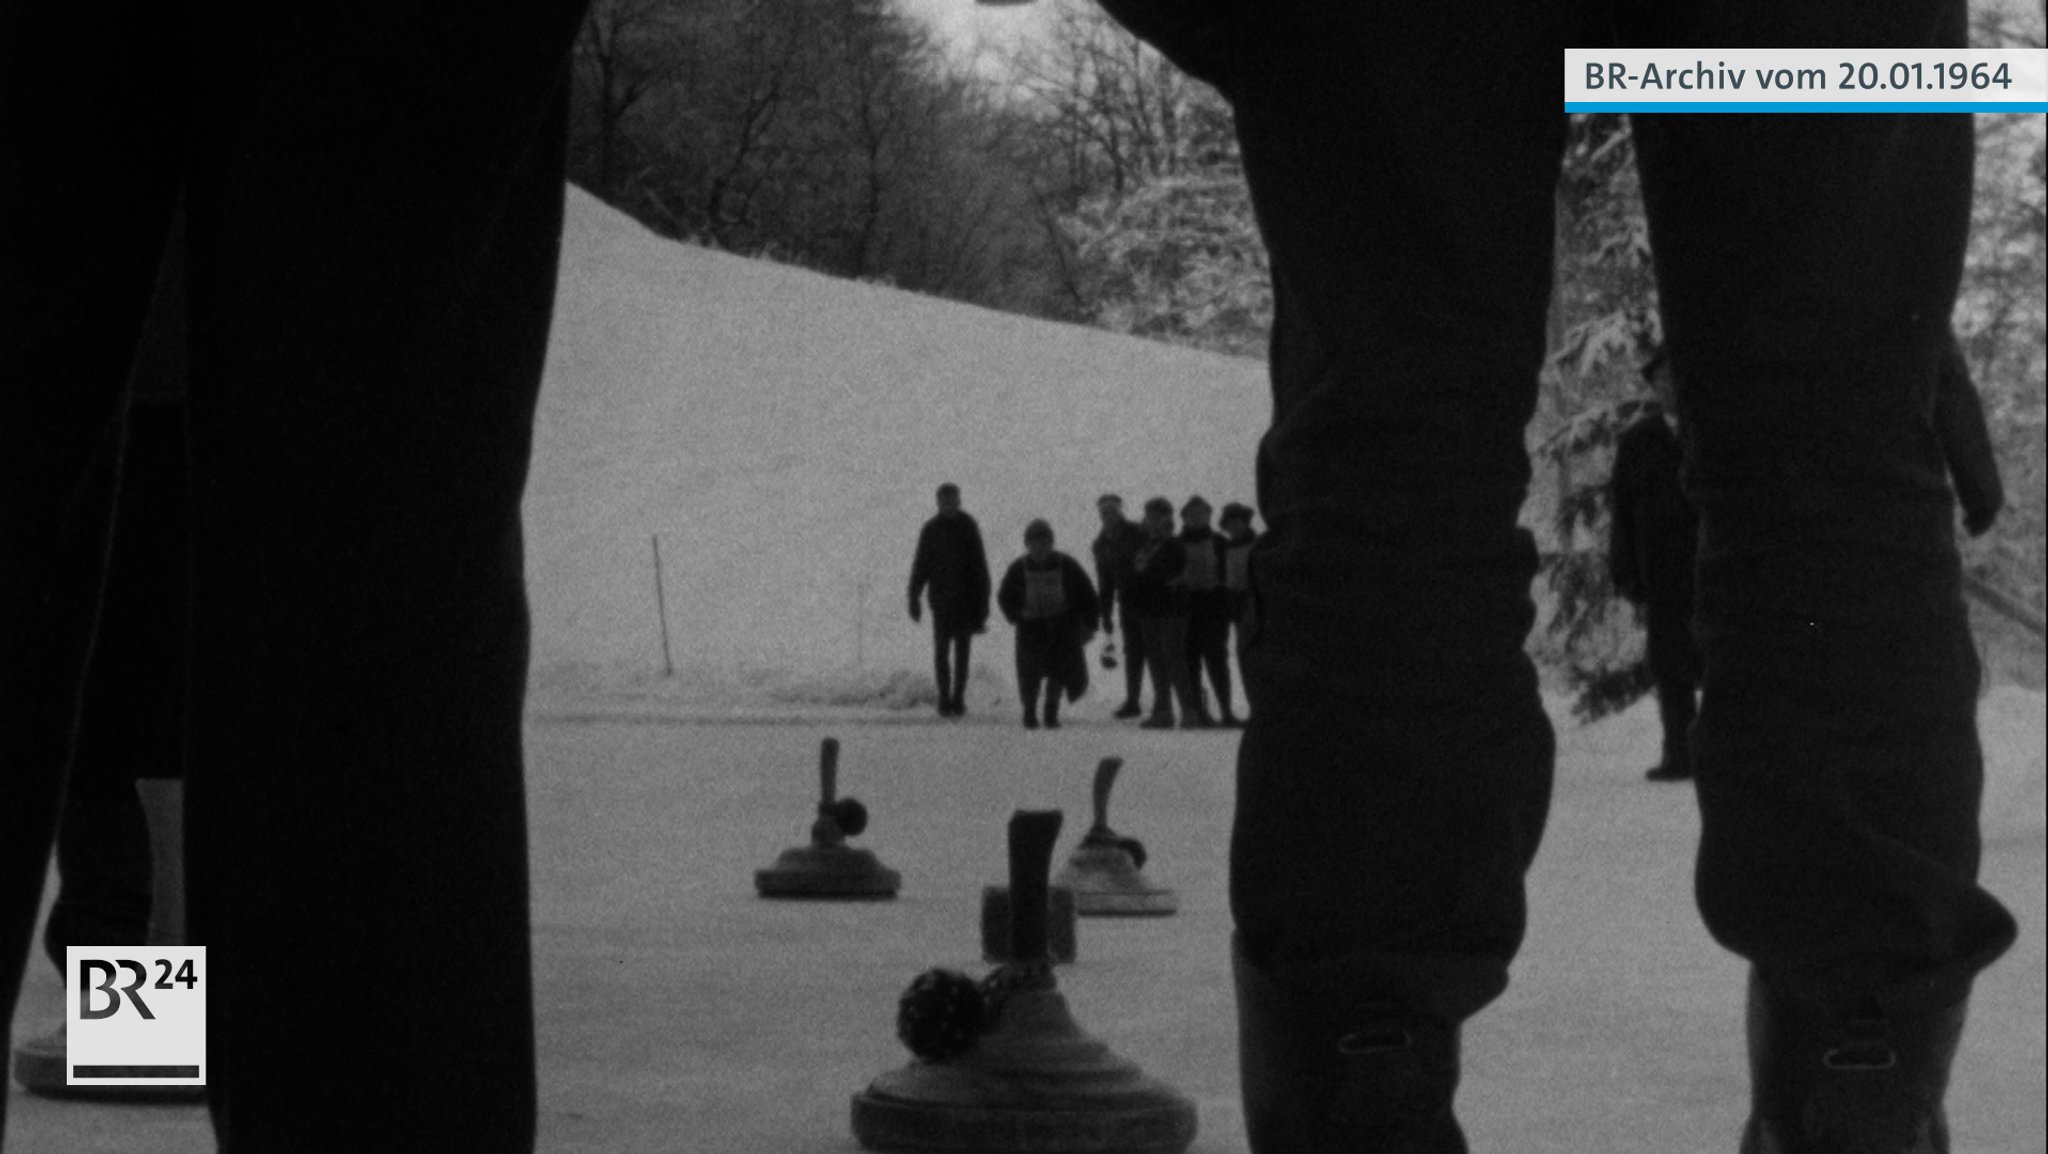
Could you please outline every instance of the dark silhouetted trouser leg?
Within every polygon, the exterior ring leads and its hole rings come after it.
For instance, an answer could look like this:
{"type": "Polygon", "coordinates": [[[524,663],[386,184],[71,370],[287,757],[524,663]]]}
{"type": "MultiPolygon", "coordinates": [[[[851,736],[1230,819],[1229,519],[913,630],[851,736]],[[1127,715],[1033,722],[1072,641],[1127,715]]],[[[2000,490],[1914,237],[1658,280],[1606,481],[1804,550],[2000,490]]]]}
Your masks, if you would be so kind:
{"type": "MultiPolygon", "coordinates": [[[[1962,596],[1946,464],[1933,413],[1970,220],[1972,129],[1962,115],[1639,116],[1634,124],[1688,459],[1687,491],[1701,514],[1697,631],[1704,659],[1703,699],[1693,745],[1702,822],[1695,888],[1713,936],[1753,964],[1747,1024],[1753,1097],[1742,1150],[1949,1149],[1942,1102],[1974,975],[2008,949],[2017,932],[2011,915],[1977,884],[1982,760],[1974,718],[1979,669],[1962,596]]],[[[1966,32],[1962,0],[1833,1],[1817,5],[1706,5],[1694,21],[1693,42],[1959,48],[1966,32]]]]}
{"type": "Polygon", "coordinates": [[[970,671],[973,631],[971,627],[954,624],[934,622],[934,674],[942,708],[960,709],[964,704],[964,691],[970,671]]]}
{"type": "Polygon", "coordinates": [[[8,335],[0,346],[6,574],[0,652],[7,698],[4,903],[10,1005],[48,831],[91,615],[108,502],[84,486],[85,465],[104,444],[180,180],[188,203],[194,624],[187,805],[192,941],[209,948],[209,1096],[222,1149],[527,1150],[533,1141],[534,1073],[520,720],[527,644],[518,511],[553,293],[562,196],[563,67],[580,5],[508,10],[476,3],[202,19],[195,29],[164,27],[149,5],[58,29],[48,6],[0,15],[0,128],[9,162],[0,178],[0,282],[8,335]],[[88,89],[99,132],[50,134],[17,123],[62,88],[88,89]],[[105,83],[69,84],[86,64],[105,83]]]}
{"type": "Polygon", "coordinates": [[[947,631],[935,621],[933,635],[933,667],[935,688],[939,697],[939,709],[941,713],[949,712],[951,707],[952,661],[951,656],[952,640],[947,631]]]}
{"type": "Polygon", "coordinates": [[[1221,606],[1197,606],[1190,614],[1188,621],[1188,671],[1192,695],[1202,701],[1204,673],[1216,697],[1218,716],[1226,718],[1234,717],[1232,680],[1229,667],[1229,641],[1230,619],[1226,608],[1221,606]]]}
{"type": "Polygon", "coordinates": [[[1690,733],[1698,712],[1698,685],[1693,681],[1659,677],[1656,682],[1655,694],[1662,732],[1660,767],[1689,774],[1692,766],[1690,733]]]}
{"type": "Polygon", "coordinates": [[[974,631],[969,629],[961,631],[954,639],[954,657],[951,686],[952,701],[956,712],[965,711],[964,694],[971,672],[971,660],[974,631]]]}
{"type": "Polygon", "coordinates": [[[1126,612],[1118,614],[1124,635],[1124,677],[1126,689],[1126,704],[1139,706],[1146,674],[1148,646],[1144,630],[1145,620],[1126,612]]]}
{"type": "Polygon", "coordinates": [[[179,30],[159,5],[101,7],[0,3],[0,245],[0,703],[0,941],[0,1024],[11,1022],[44,881],[95,622],[118,472],[123,387],[142,329],[177,191],[186,117],[179,30]],[[51,94],[69,93],[63,115],[51,115],[51,94]]]}
{"type": "Polygon", "coordinates": [[[1187,655],[1187,621],[1185,617],[1146,617],[1141,627],[1145,640],[1145,662],[1150,672],[1154,700],[1151,716],[1152,720],[1171,721],[1177,704],[1183,721],[1191,721],[1201,713],[1195,687],[1190,680],[1187,655]]]}
{"type": "Polygon", "coordinates": [[[1035,726],[1038,721],[1038,704],[1042,687],[1048,692],[1047,715],[1055,715],[1060,689],[1057,681],[1049,679],[1044,654],[1043,635],[1047,626],[1041,621],[1025,621],[1016,625],[1015,670],[1025,726],[1035,726]]]}
{"type": "Polygon", "coordinates": [[[1701,676],[1701,659],[1694,635],[1692,598],[1652,599],[1647,611],[1648,657],[1663,734],[1660,766],[1689,774],[1692,768],[1691,731],[1698,712],[1698,694],[1701,676]]]}
{"type": "MultiPolygon", "coordinates": [[[[1904,1019],[1954,1005],[2015,936],[2011,916],[1976,883],[1982,767],[1974,715],[1979,670],[1962,599],[1951,495],[1931,414],[1969,222],[1973,136],[1967,116],[1638,116],[1635,124],[1669,348],[1680,385],[1689,492],[1702,517],[1697,626],[1706,668],[1694,752],[1703,822],[1696,883],[1703,916],[1717,939],[1754,963],[1765,990],[1825,1014],[1872,1002],[1904,1019]]],[[[1962,46],[1965,8],[1959,0],[1836,1],[1817,5],[1700,5],[1688,42],[1928,47],[1962,46]]]]}
{"type": "Polygon", "coordinates": [[[184,409],[177,403],[133,404],[127,417],[120,488],[98,636],[87,673],[76,747],[56,842],[59,889],[44,929],[44,951],[62,973],[68,946],[135,946],[149,941],[155,869],[150,833],[136,785],[139,777],[182,777],[187,587],[184,409]]]}
{"type": "MultiPolygon", "coordinates": [[[[1388,1025],[1415,1038],[1425,1067],[1453,1067],[1451,1030],[1501,991],[1526,922],[1523,877],[1537,848],[1548,804],[1554,742],[1524,647],[1536,550],[1516,520],[1531,472],[1522,432],[1534,408],[1551,271],[1554,178],[1564,130],[1556,83],[1565,19],[1541,6],[1489,5],[1485,11],[1285,4],[1259,14],[1229,85],[1259,224],[1271,255],[1277,310],[1272,352],[1273,420],[1258,456],[1259,507],[1270,526],[1254,549],[1252,609],[1239,650],[1252,715],[1240,750],[1231,886],[1238,950],[1248,1125],[1255,1150],[1316,1150],[1341,1139],[1315,1127],[1337,1094],[1340,1040],[1388,1025]],[[1452,61],[1486,61],[1486,82],[1446,86],[1437,81],[1452,61]]],[[[1447,1129],[1432,1150],[1463,1147],[1447,1129]]]]}
{"type": "Polygon", "coordinates": [[[1460,1023],[1500,993],[1526,927],[1525,881],[1547,814],[1555,742],[1523,644],[1533,620],[1534,541],[1516,523],[1531,473],[1523,432],[1535,405],[1551,276],[1555,176],[1566,123],[1558,103],[1558,67],[1572,22],[1562,5],[1353,6],[1283,3],[1249,14],[1227,85],[1275,288],[1272,425],[1258,448],[1258,505],[1269,526],[1251,557],[1252,597],[1239,653],[1252,715],[1240,748],[1231,874],[1243,1087],[1248,1134],[1258,1154],[1385,1148],[1448,1154],[1466,1149],[1453,1113],[1460,1023]]]}
{"type": "Polygon", "coordinates": [[[43,932],[44,952],[61,975],[65,972],[68,947],[133,946],[148,943],[153,899],[153,863],[149,833],[134,777],[120,773],[87,773],[82,765],[69,784],[56,842],[60,887],[43,932]]]}

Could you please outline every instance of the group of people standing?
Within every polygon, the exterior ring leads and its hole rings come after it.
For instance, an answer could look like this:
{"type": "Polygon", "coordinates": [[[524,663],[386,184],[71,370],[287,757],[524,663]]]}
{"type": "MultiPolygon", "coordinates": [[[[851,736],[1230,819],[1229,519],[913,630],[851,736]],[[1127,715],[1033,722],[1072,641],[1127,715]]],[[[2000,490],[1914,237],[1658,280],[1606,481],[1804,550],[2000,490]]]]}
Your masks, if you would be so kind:
{"type": "MultiPolygon", "coordinates": [[[[1123,627],[1125,699],[1113,715],[1153,729],[1242,727],[1234,705],[1230,663],[1231,631],[1248,609],[1248,557],[1255,539],[1251,507],[1226,503],[1212,528],[1213,507],[1200,495],[1189,498],[1178,511],[1163,495],[1146,501],[1141,521],[1127,517],[1121,496],[1106,493],[1096,501],[1101,528],[1091,547],[1095,578],[1075,558],[1058,550],[1050,523],[1035,518],[1024,529],[1025,554],[1010,565],[999,583],[993,583],[979,526],[961,507],[958,487],[948,482],[937,489],[938,511],[922,529],[908,585],[909,616],[919,622],[928,600],[934,627],[934,669],[941,717],[962,717],[973,636],[986,630],[991,600],[1016,630],[1016,669],[1025,729],[1058,728],[1061,701],[1076,701],[1090,686],[1085,646],[1100,631],[1111,638],[1123,627]],[[1148,671],[1154,696],[1149,716],[1140,699],[1148,671]],[[1204,690],[1204,676],[1218,708],[1212,714],[1204,690]]],[[[1104,646],[1104,667],[1116,667],[1113,647],[1104,646]]]]}

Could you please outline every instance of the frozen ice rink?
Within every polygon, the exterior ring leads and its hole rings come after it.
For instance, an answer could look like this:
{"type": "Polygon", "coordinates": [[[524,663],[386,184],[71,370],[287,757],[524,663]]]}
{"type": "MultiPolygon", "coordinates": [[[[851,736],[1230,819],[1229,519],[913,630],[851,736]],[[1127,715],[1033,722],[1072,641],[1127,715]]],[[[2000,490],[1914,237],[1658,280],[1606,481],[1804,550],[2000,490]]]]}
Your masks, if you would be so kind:
{"type": "MultiPolygon", "coordinates": [[[[1225,864],[1235,737],[1225,733],[1141,733],[1109,719],[1098,695],[1063,732],[1026,734],[1011,723],[1007,703],[979,701],[979,715],[955,726],[882,710],[692,716],[624,706],[537,715],[530,729],[543,1150],[605,1152],[852,1151],[849,1096],[909,1057],[892,1036],[895,998],[915,972],[939,964],[979,973],[979,887],[1004,880],[1002,824],[1015,807],[1063,807],[1068,815],[1055,863],[1079,841],[1095,759],[1125,755],[1111,821],[1149,845],[1148,875],[1180,892],[1183,911],[1173,918],[1081,921],[1078,962],[1059,971],[1062,988],[1082,1025],[1198,1102],[1201,1152],[1243,1151],[1226,946],[1225,864]],[[820,737],[841,738],[840,788],[873,811],[864,844],[905,877],[900,899],[882,904],[769,903],[754,896],[751,873],[809,836],[820,737]]],[[[1732,1150],[1745,1107],[1740,965],[1706,938],[1691,907],[1690,872],[1698,825],[1690,789],[1639,780],[1656,735],[1648,705],[1591,729],[1562,722],[1556,808],[1532,879],[1532,929],[1508,993],[1469,1027],[1460,1108],[1476,1151],[1627,1152],[1732,1150]]],[[[2020,944],[1980,983],[1950,1098],[1958,1154],[2023,1154],[2044,1149],[2042,697],[2003,689],[1985,703],[1990,766],[1985,877],[2022,920],[2020,944]]],[[[187,1153],[213,1148],[202,1108],[90,1105],[34,1099],[12,1091],[10,1150],[187,1153]]],[[[48,1027],[61,1002],[55,973],[36,967],[25,990],[17,1038],[48,1027]]]]}

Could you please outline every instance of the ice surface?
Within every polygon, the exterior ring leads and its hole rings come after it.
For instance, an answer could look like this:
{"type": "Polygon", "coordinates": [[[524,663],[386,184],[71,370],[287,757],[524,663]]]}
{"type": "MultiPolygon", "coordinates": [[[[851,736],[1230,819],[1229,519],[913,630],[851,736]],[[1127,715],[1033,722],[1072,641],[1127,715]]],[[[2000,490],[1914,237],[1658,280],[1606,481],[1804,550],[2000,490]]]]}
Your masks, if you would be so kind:
{"type": "MultiPolygon", "coordinates": [[[[1003,826],[1012,808],[1062,806],[1070,815],[1057,858],[1080,838],[1097,758],[1126,757],[1115,804],[1118,829],[1147,842],[1149,875],[1178,891],[1182,912],[1170,918],[1083,922],[1077,960],[1059,979],[1082,1025],[1198,1101],[1203,1154],[1244,1150],[1236,1086],[1225,877],[1234,736],[1224,733],[1142,733],[1094,716],[1049,735],[987,720],[906,724],[659,722],[651,712],[637,722],[537,720],[529,727],[543,1150],[594,1154],[851,1152],[848,1096],[908,1057],[891,1035],[896,995],[917,971],[939,964],[979,973],[979,887],[1004,880],[1003,826]],[[840,788],[872,811],[863,844],[905,879],[895,903],[844,905],[767,902],[754,897],[751,872],[809,837],[820,737],[841,738],[840,788]]],[[[1698,827],[1691,790],[1639,779],[1656,741],[1654,712],[1643,707],[1594,728],[1562,726],[1555,808],[1531,882],[1531,930],[1507,994],[1469,1027],[1461,1109],[1477,1152],[1591,1154],[1732,1150],[1747,1094],[1740,1036],[1741,965],[1707,938],[1692,908],[1690,874],[1698,827]]],[[[1951,1096],[1959,1152],[2016,1154],[2043,1149],[2044,861],[2039,829],[1990,837],[1984,877],[2023,921],[2020,945],[1981,981],[1951,1096]]],[[[10,1149],[194,1153],[212,1149],[202,1110],[111,1108],[47,1102],[14,1095],[10,1149]]],[[[59,1004],[54,972],[32,969],[18,1037],[42,1027],[59,1004]]]]}

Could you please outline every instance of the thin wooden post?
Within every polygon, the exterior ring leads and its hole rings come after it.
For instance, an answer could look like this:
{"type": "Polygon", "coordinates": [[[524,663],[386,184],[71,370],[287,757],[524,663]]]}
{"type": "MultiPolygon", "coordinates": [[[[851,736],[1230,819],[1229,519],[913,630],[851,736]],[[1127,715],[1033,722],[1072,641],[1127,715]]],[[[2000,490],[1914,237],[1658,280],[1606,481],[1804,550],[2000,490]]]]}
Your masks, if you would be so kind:
{"type": "Polygon", "coordinates": [[[672,676],[674,671],[671,653],[669,630],[666,615],[663,573],[658,534],[650,535],[656,581],[657,606],[664,662],[663,673],[664,677],[672,676]]]}

